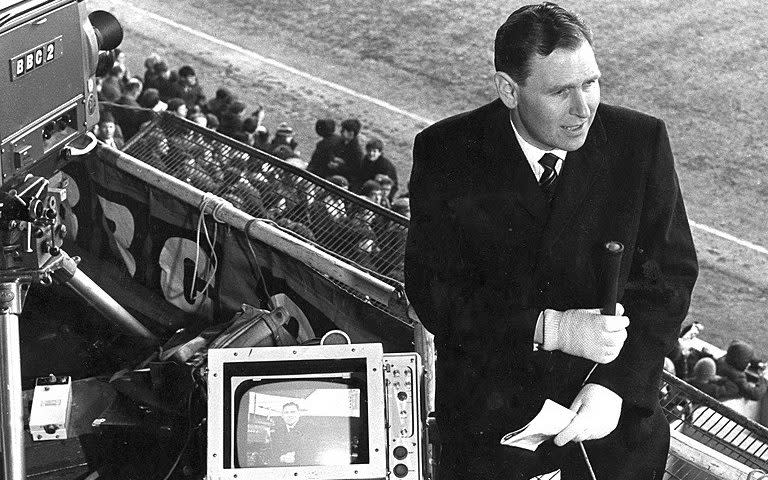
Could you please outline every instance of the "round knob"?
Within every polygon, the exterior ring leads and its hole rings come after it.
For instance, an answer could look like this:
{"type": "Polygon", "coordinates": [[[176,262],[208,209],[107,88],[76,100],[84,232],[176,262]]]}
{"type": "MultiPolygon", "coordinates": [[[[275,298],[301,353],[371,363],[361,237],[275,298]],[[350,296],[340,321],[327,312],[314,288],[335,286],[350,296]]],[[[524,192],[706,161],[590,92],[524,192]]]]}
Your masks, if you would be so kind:
{"type": "Polygon", "coordinates": [[[398,392],[397,397],[400,401],[403,401],[407,399],[408,397],[407,393],[403,391],[399,391],[401,392],[398,392]]]}
{"type": "Polygon", "coordinates": [[[398,460],[402,460],[408,455],[408,451],[405,447],[401,445],[394,448],[393,452],[393,456],[398,460]]]}
{"type": "Polygon", "coordinates": [[[398,464],[393,468],[393,472],[397,478],[402,478],[408,475],[408,468],[406,465],[401,463],[402,464],[398,464]]]}

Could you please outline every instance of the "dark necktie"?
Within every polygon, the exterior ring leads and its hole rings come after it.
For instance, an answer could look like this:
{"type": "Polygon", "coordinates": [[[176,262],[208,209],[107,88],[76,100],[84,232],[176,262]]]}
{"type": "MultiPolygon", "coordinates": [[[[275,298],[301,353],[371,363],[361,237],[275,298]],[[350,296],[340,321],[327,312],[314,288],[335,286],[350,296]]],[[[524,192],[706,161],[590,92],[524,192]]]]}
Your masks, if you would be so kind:
{"type": "Polygon", "coordinates": [[[553,197],[558,175],[555,167],[559,158],[555,155],[551,153],[547,153],[538,161],[544,168],[544,172],[539,180],[539,185],[548,201],[551,202],[553,197]]]}

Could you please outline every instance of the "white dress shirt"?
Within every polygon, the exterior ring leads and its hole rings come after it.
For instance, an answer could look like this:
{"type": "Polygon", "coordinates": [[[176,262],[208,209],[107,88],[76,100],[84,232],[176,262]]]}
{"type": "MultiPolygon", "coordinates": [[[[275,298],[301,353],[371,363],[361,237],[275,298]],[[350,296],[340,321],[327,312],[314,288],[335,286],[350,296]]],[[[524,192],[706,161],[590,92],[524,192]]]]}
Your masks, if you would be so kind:
{"type": "Polygon", "coordinates": [[[544,172],[544,168],[538,161],[547,153],[551,153],[560,158],[555,167],[556,173],[560,174],[567,151],[559,149],[543,150],[529,143],[520,135],[510,117],[510,122],[518,142],[538,182],[540,179],[544,172]]]}

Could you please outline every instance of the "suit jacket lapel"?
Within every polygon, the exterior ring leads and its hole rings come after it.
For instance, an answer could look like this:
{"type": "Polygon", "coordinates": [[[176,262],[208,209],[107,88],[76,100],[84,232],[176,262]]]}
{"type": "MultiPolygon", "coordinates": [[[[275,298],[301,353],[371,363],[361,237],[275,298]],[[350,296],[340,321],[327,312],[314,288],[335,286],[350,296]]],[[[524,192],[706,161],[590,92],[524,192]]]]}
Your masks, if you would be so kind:
{"type": "Polygon", "coordinates": [[[499,177],[496,181],[491,181],[515,196],[518,203],[533,216],[537,222],[542,223],[546,221],[546,200],[516,139],[510,121],[508,108],[500,100],[496,100],[493,111],[487,118],[484,128],[485,138],[482,143],[483,151],[482,157],[489,162],[489,176],[498,173],[499,177]]]}
{"type": "Polygon", "coordinates": [[[605,132],[598,112],[589,133],[584,145],[579,149],[567,154],[557,185],[551,211],[544,234],[543,249],[549,249],[555,243],[562,234],[566,226],[572,221],[594,182],[606,168],[602,146],[605,142],[605,132]]]}

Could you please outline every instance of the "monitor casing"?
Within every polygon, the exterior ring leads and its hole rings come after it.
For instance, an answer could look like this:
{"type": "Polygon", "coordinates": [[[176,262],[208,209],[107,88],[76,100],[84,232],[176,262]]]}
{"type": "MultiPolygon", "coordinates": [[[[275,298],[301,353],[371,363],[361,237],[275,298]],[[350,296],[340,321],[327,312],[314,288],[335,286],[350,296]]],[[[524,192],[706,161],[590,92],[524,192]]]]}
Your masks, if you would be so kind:
{"type": "Polygon", "coordinates": [[[388,478],[388,467],[386,393],[383,384],[384,355],[381,344],[349,344],[345,345],[334,345],[211,349],[208,353],[208,426],[207,471],[209,480],[254,480],[258,479],[285,480],[309,479],[318,480],[370,480],[388,478]],[[231,375],[227,373],[227,364],[251,364],[261,371],[280,371],[280,363],[302,361],[344,360],[342,359],[361,359],[365,360],[368,446],[368,463],[341,465],[309,465],[261,466],[257,468],[239,468],[235,466],[234,431],[235,409],[231,375]],[[229,427],[225,429],[225,422],[229,422],[229,427]],[[227,402],[230,408],[225,408],[227,402]]]}

